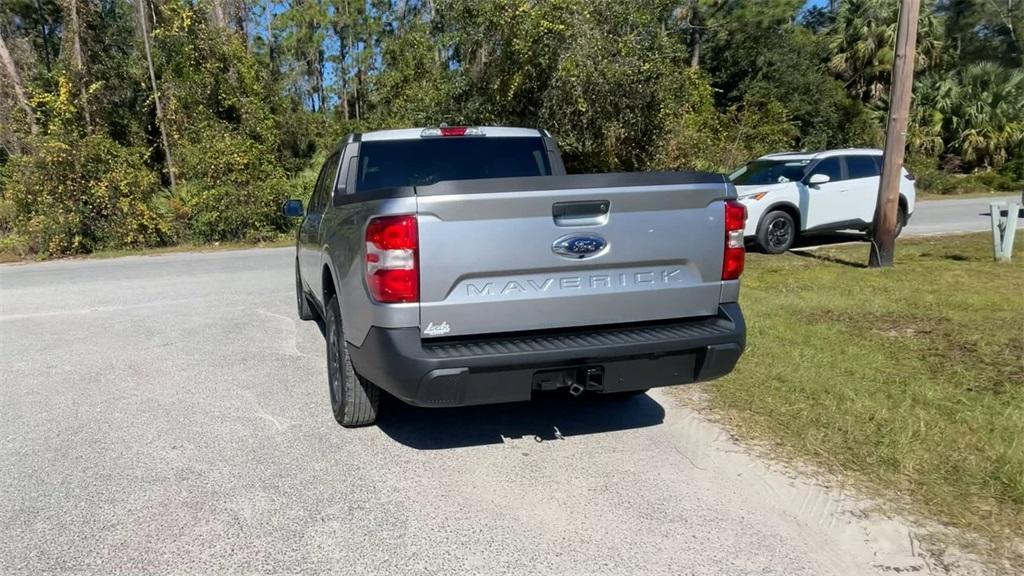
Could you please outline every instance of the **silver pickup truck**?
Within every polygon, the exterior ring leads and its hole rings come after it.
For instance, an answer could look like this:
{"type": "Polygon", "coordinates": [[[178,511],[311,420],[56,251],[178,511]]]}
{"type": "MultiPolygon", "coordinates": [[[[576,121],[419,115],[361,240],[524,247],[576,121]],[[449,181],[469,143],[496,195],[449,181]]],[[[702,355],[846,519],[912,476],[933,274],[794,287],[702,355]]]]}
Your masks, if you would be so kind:
{"type": "Polygon", "coordinates": [[[535,391],[563,389],[571,393],[625,397],[654,387],[713,379],[731,372],[745,347],[745,323],[737,302],[744,259],[743,237],[745,210],[736,200],[735,189],[723,175],[689,172],[566,175],[555,141],[546,131],[501,127],[439,127],[350,134],[325,162],[307,207],[295,199],[284,202],[285,215],[303,218],[298,233],[295,274],[298,315],[303,319],[324,318],[331,403],[336,420],[345,427],[374,423],[381,389],[412,405],[452,406],[529,400],[535,391]]]}

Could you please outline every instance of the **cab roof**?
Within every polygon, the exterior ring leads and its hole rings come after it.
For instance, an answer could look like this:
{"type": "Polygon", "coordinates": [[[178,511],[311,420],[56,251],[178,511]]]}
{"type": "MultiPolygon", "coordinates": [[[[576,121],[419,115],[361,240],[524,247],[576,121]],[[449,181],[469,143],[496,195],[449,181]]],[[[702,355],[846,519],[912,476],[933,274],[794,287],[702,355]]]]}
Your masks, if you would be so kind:
{"type": "Polygon", "coordinates": [[[795,161],[806,160],[812,160],[836,156],[853,155],[880,156],[884,153],[881,149],[869,148],[849,148],[847,149],[838,149],[815,152],[804,152],[800,151],[775,153],[762,156],[758,159],[771,160],[780,160],[784,161],[789,160],[795,161]]]}

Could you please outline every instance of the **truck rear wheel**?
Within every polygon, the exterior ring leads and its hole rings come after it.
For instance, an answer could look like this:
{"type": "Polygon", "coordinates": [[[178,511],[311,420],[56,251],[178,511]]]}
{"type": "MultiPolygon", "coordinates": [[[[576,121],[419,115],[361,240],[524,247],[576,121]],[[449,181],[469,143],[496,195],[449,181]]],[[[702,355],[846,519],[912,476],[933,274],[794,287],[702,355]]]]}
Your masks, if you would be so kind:
{"type": "Polygon", "coordinates": [[[339,304],[335,295],[327,305],[326,316],[326,331],[329,386],[332,410],[336,421],[343,426],[348,427],[364,426],[374,423],[377,416],[379,400],[379,390],[377,386],[357,374],[353,367],[344,336],[339,304]]]}
{"type": "Polygon", "coordinates": [[[298,317],[302,320],[311,320],[315,319],[315,314],[304,291],[299,269],[298,260],[296,260],[295,271],[297,306],[298,317]]]}

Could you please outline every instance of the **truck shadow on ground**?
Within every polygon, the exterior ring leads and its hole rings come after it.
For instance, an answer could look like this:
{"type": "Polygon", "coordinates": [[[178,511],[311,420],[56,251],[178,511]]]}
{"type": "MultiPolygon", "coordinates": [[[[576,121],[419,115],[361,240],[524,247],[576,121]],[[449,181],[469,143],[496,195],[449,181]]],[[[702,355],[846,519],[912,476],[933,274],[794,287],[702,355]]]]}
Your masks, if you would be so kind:
{"type": "MultiPolygon", "coordinates": [[[[420,450],[436,450],[504,443],[508,439],[530,439],[536,442],[561,441],[576,436],[640,428],[658,425],[664,421],[665,409],[647,394],[626,398],[603,397],[599,395],[584,395],[576,399],[561,391],[536,395],[530,402],[451,408],[423,408],[411,406],[385,393],[381,393],[378,428],[400,444],[420,450]]],[[[316,318],[316,324],[322,335],[327,333],[322,319],[316,318]]]]}
{"type": "Polygon", "coordinates": [[[377,424],[380,430],[399,443],[420,450],[436,450],[504,443],[508,439],[526,439],[537,442],[562,441],[578,436],[654,426],[664,422],[665,409],[647,394],[625,399],[614,399],[597,396],[573,398],[565,394],[552,393],[537,396],[530,402],[456,408],[421,408],[410,406],[388,395],[382,395],[381,415],[377,424]]]}

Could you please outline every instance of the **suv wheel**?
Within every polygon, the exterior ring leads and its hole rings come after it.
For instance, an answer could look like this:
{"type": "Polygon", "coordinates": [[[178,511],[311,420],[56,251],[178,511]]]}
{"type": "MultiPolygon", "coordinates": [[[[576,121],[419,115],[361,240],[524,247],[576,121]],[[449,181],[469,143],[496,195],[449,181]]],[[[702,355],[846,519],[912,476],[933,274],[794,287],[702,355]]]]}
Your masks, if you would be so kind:
{"type": "Polygon", "coordinates": [[[778,210],[768,213],[761,222],[756,235],[758,246],[765,252],[771,254],[778,254],[787,251],[792,245],[796,236],[796,227],[793,218],[786,212],[778,210]]]}
{"type": "Polygon", "coordinates": [[[326,329],[328,374],[332,411],[337,422],[346,427],[362,426],[371,424],[376,420],[379,400],[379,389],[372,383],[355,373],[345,342],[339,305],[336,296],[332,297],[327,307],[326,329]]]}
{"type": "Polygon", "coordinates": [[[304,291],[300,274],[298,262],[296,259],[295,272],[297,307],[298,317],[302,320],[311,320],[315,319],[315,314],[304,291]]]}
{"type": "MultiPolygon", "coordinates": [[[[908,218],[905,208],[901,205],[898,209],[896,225],[894,235],[895,238],[900,236],[908,218]]],[[[869,240],[874,239],[874,225],[873,223],[867,228],[866,233],[869,240]]]]}
{"type": "Polygon", "coordinates": [[[907,220],[907,216],[905,208],[903,206],[899,206],[897,215],[897,219],[895,231],[895,237],[899,237],[905,225],[907,220]]]}

